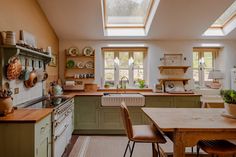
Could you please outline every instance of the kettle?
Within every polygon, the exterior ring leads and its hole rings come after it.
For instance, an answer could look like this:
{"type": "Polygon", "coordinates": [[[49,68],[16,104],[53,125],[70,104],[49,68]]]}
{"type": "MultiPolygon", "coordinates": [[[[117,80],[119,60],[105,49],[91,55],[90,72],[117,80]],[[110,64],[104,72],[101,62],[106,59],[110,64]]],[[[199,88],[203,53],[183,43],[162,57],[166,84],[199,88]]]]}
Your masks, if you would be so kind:
{"type": "Polygon", "coordinates": [[[11,31],[3,31],[1,32],[2,40],[3,44],[6,45],[16,45],[16,36],[15,32],[11,31]]]}

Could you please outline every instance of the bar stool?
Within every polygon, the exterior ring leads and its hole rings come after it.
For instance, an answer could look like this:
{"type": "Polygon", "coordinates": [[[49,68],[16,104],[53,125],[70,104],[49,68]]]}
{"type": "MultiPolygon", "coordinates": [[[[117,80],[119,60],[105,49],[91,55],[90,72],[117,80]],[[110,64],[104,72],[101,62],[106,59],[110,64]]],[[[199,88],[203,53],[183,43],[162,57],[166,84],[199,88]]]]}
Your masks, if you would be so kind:
{"type": "Polygon", "coordinates": [[[199,150],[201,149],[207,153],[211,155],[213,156],[211,157],[222,155],[232,155],[232,157],[235,157],[236,151],[236,145],[226,140],[202,140],[198,142],[197,147],[197,157],[199,157],[199,150]]]}
{"type": "Polygon", "coordinates": [[[133,152],[135,144],[136,143],[152,143],[153,156],[156,155],[158,155],[158,157],[162,157],[160,155],[159,143],[166,143],[166,140],[160,131],[153,125],[132,125],[131,119],[130,118],[128,109],[125,103],[123,102],[122,102],[120,107],[124,126],[127,136],[129,140],[126,147],[123,157],[127,156],[126,155],[127,150],[129,147],[130,153],[130,157],[132,157],[133,152]],[[130,142],[133,141],[132,148],[130,146],[130,142]],[[157,151],[156,153],[155,145],[157,145],[157,151]]]}

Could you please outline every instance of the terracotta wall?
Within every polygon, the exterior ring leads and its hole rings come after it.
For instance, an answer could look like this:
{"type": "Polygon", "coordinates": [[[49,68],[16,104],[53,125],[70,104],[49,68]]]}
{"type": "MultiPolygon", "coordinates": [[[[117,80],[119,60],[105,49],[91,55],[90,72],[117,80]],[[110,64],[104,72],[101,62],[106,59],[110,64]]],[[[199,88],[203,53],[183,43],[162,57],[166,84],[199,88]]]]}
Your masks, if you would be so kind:
{"type": "MultiPolygon", "coordinates": [[[[59,45],[59,41],[54,31],[50,25],[45,15],[41,9],[37,1],[35,0],[0,0],[0,31],[6,31],[8,30],[15,31],[17,36],[17,41],[19,38],[19,30],[23,29],[24,30],[31,33],[32,34],[36,37],[37,42],[37,46],[41,48],[46,48],[49,46],[53,47],[52,48],[52,53],[57,54],[58,54],[59,45]]],[[[48,67],[47,69],[50,75],[48,80],[47,83],[47,87],[49,81],[56,80],[58,77],[58,65],[55,67],[48,67]]]]}

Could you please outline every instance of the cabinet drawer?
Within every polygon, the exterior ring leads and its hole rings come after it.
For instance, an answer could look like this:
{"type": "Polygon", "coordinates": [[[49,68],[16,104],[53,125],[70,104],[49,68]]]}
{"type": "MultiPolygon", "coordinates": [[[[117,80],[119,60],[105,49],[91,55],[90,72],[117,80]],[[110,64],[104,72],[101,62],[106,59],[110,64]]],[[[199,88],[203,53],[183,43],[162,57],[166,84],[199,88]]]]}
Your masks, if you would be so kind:
{"type": "Polygon", "coordinates": [[[36,141],[38,141],[42,140],[46,137],[51,133],[51,115],[49,115],[43,119],[36,124],[35,129],[36,137],[36,141]]]}

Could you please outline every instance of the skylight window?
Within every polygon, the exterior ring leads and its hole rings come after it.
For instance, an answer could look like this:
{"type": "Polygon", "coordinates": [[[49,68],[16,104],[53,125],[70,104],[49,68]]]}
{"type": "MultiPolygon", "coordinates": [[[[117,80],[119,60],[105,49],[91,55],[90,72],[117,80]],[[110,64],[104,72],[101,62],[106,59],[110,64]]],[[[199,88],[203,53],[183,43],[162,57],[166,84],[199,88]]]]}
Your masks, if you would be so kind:
{"type": "Polygon", "coordinates": [[[226,35],[236,28],[236,1],[218,18],[211,26],[211,27],[206,30],[203,35],[206,36],[224,36],[226,35]]]}
{"type": "Polygon", "coordinates": [[[104,31],[104,35],[109,36],[145,36],[147,33],[152,20],[159,2],[159,0],[103,0],[103,13],[104,31]]]}

